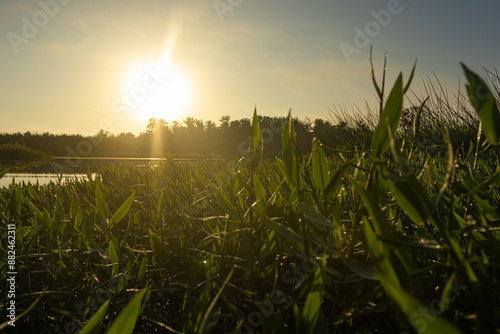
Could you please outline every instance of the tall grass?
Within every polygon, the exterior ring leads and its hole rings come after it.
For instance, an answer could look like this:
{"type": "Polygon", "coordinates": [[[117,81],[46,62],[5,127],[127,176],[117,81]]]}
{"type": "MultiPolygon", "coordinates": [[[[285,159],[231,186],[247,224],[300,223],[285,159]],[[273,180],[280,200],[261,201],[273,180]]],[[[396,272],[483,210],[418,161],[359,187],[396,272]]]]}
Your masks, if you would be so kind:
{"type": "MultiPolygon", "coordinates": [[[[422,125],[415,116],[410,140],[397,132],[402,118],[405,87],[409,85],[400,74],[383,105],[367,146],[350,154],[336,151],[327,159],[326,148],[316,139],[311,154],[302,154],[291,115],[283,123],[281,157],[273,161],[262,160],[263,140],[255,112],[253,121],[252,138],[247,156],[234,162],[214,161],[176,163],[170,159],[151,169],[107,167],[96,177],[89,172],[88,179],[46,185],[13,185],[0,190],[1,231],[5,236],[6,222],[16,223],[17,310],[30,309],[16,323],[14,331],[46,333],[78,331],[89,333],[109,332],[235,333],[318,333],[417,332],[421,333],[498,332],[500,253],[500,177],[498,148],[498,112],[489,95],[474,96],[475,89],[485,84],[475,74],[465,69],[471,89],[471,97],[480,119],[488,119],[495,126],[482,126],[485,137],[492,145],[483,153],[454,147],[446,126],[431,138],[424,136],[422,125]]],[[[2,248],[0,279],[6,280],[5,252],[2,248]]]]}
{"type": "MultiPolygon", "coordinates": [[[[398,129],[399,135],[403,137],[413,132],[413,124],[416,114],[419,113],[420,130],[421,136],[431,136],[445,125],[448,127],[454,147],[464,146],[468,149],[476,140],[480,119],[460,82],[455,92],[448,91],[447,87],[443,86],[438,76],[433,77],[428,77],[422,80],[423,91],[419,94],[410,89],[404,98],[408,105],[404,107],[398,129]]],[[[349,109],[343,106],[335,107],[329,111],[334,124],[343,125],[351,130],[343,139],[358,147],[370,142],[372,134],[379,121],[379,110],[374,110],[367,104],[364,109],[358,107],[349,109]]],[[[497,71],[483,69],[486,76],[486,82],[497,103],[500,99],[500,78],[497,71]]]]}

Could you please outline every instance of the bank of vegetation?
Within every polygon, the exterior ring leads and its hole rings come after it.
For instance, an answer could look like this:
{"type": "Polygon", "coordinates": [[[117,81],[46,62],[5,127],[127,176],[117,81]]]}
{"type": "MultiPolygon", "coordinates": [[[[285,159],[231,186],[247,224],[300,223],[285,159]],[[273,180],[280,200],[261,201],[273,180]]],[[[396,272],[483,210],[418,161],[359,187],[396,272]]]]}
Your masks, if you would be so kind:
{"type": "Polygon", "coordinates": [[[20,168],[20,166],[28,166],[34,163],[44,162],[48,162],[53,158],[50,154],[46,152],[26,146],[25,144],[21,144],[14,142],[15,143],[0,144],[0,169],[4,169],[10,167],[20,168]]]}

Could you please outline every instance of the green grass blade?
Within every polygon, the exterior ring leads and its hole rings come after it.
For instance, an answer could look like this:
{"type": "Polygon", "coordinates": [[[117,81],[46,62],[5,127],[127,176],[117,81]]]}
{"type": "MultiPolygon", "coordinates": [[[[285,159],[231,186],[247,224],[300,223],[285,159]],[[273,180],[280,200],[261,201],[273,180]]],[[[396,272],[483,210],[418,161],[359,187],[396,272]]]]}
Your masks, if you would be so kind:
{"type": "Polygon", "coordinates": [[[382,92],[376,80],[374,72],[374,68],[373,64],[372,53],[373,49],[371,45],[370,50],[370,72],[372,81],[374,86],[377,93],[377,96],[382,99],[382,92]]]}
{"type": "Polygon", "coordinates": [[[32,202],[28,200],[29,205],[33,211],[34,211],[36,216],[38,220],[43,221],[44,221],[44,216],[41,210],[36,207],[32,202]]]}
{"type": "Polygon", "coordinates": [[[304,307],[302,314],[302,318],[305,325],[308,330],[308,333],[316,333],[318,332],[316,328],[321,311],[323,297],[325,289],[324,288],[324,281],[326,262],[326,256],[323,256],[322,260],[319,262],[317,270],[315,272],[312,284],[309,291],[304,307]]]}
{"type": "Polygon", "coordinates": [[[345,163],[336,171],[334,175],[330,180],[324,191],[324,197],[326,198],[330,193],[334,193],[335,194],[342,184],[343,176],[350,166],[353,160],[350,160],[345,163]]]}
{"type": "Polygon", "coordinates": [[[333,225],[333,223],[318,212],[309,204],[307,203],[300,203],[298,206],[299,210],[300,210],[307,220],[319,229],[323,231],[329,228],[337,228],[339,227],[333,225]]]}
{"type": "Polygon", "coordinates": [[[233,219],[237,219],[239,218],[239,214],[235,206],[231,204],[231,203],[225,195],[221,185],[219,188],[214,187],[214,192],[217,200],[220,206],[228,212],[233,219]]]}
{"type": "Polygon", "coordinates": [[[108,227],[110,227],[110,225],[119,223],[123,217],[127,214],[129,210],[133,200],[135,196],[135,192],[129,196],[124,202],[116,211],[113,215],[109,224],[108,227]]]}
{"type": "Polygon", "coordinates": [[[109,245],[109,261],[113,264],[111,274],[112,278],[113,277],[118,273],[119,267],[119,259],[113,242],[110,242],[109,245]]]}
{"type": "Polygon", "coordinates": [[[108,299],[98,310],[87,323],[82,329],[79,333],[80,334],[97,334],[101,332],[103,320],[104,320],[110,302],[108,299]]]}
{"type": "Polygon", "coordinates": [[[255,172],[261,161],[263,152],[263,139],[258,122],[257,112],[255,107],[253,118],[252,127],[252,135],[251,144],[249,148],[249,152],[247,157],[250,170],[255,172]]]}
{"type": "Polygon", "coordinates": [[[383,214],[380,208],[376,202],[362,186],[357,181],[350,177],[351,184],[353,184],[355,189],[360,196],[371,218],[375,231],[377,235],[389,240],[395,240],[393,233],[393,229],[389,222],[387,222],[386,218],[383,214]]]}
{"type": "Polygon", "coordinates": [[[434,316],[428,308],[424,304],[402,289],[396,274],[390,262],[387,249],[378,241],[376,236],[368,221],[364,218],[365,231],[367,242],[375,267],[375,271],[381,282],[386,292],[393,301],[398,305],[414,328],[420,333],[440,334],[445,333],[451,333],[456,334],[461,333],[457,328],[438,316],[434,316]],[[417,320],[425,320],[424,322],[417,320]],[[427,322],[432,320],[432,323],[427,322]]]}
{"type": "Polygon", "coordinates": [[[147,268],[147,263],[148,261],[147,254],[144,250],[144,252],[140,268],[138,272],[138,280],[141,281],[142,281],[142,277],[143,278],[147,268]]]}
{"type": "Polygon", "coordinates": [[[0,172],[0,179],[4,177],[9,171],[9,169],[6,169],[0,172]]]}
{"type": "Polygon", "coordinates": [[[401,73],[398,77],[390,94],[386,104],[381,114],[380,119],[372,139],[371,147],[374,154],[379,155],[384,153],[389,148],[390,140],[387,130],[387,121],[395,137],[401,115],[403,106],[403,98],[402,75],[401,73]]]}
{"type": "Polygon", "coordinates": [[[313,143],[312,158],[312,183],[315,189],[321,194],[323,193],[330,180],[326,156],[321,146],[321,144],[316,138],[313,143]]]}
{"type": "Polygon", "coordinates": [[[61,202],[61,198],[59,194],[58,193],[55,200],[56,202],[52,219],[53,221],[50,232],[51,234],[56,231],[54,230],[60,226],[60,222],[64,215],[63,210],[63,206],[61,202]]]}
{"type": "Polygon", "coordinates": [[[364,227],[366,239],[366,244],[372,258],[373,263],[374,265],[375,271],[385,288],[385,284],[391,284],[399,289],[401,288],[401,284],[394,268],[390,262],[389,257],[389,252],[387,248],[377,237],[374,228],[373,229],[366,217],[363,218],[364,223],[364,227]]]}
{"type": "Polygon", "coordinates": [[[497,170],[496,172],[491,175],[485,180],[476,186],[465,195],[467,196],[471,196],[476,194],[484,190],[490,186],[496,183],[500,180],[500,170],[497,170]]]}
{"type": "MultiPolygon", "coordinates": [[[[376,237],[380,239],[380,244],[376,244],[377,247],[384,250],[379,253],[372,253],[376,261],[378,256],[389,257],[389,246],[382,244],[382,240],[391,244],[391,259],[397,262],[394,268],[390,261],[382,262],[385,271],[392,272],[394,273],[394,280],[399,284],[408,282],[408,273],[413,272],[416,268],[413,260],[405,248],[392,246],[397,244],[394,228],[382,212],[380,206],[358,182],[351,180],[361,198],[369,214],[368,216],[363,218],[365,220],[365,224],[369,224],[367,217],[370,217],[371,225],[376,234],[376,237]]],[[[366,226],[365,230],[369,228],[366,226]]]]}
{"type": "Polygon", "coordinates": [[[79,198],[76,192],[74,191],[73,190],[71,206],[70,211],[70,217],[74,219],[80,207],[80,203],[79,198]]]}
{"type": "Polygon", "coordinates": [[[266,201],[266,192],[265,188],[262,183],[259,179],[258,176],[254,176],[253,180],[255,192],[256,200],[257,200],[260,202],[256,205],[260,206],[263,206],[266,201]]]}
{"type": "Polygon", "coordinates": [[[415,70],[416,68],[417,61],[416,59],[413,67],[409,78],[408,81],[403,90],[403,96],[407,92],[411,84],[414,77],[415,70]]]}
{"type": "MultiPolygon", "coordinates": [[[[41,293],[38,296],[33,303],[20,314],[15,317],[14,322],[16,322],[18,321],[31,311],[38,303],[41,300],[48,288],[46,286],[41,293]]],[[[0,330],[2,330],[7,327],[10,327],[9,323],[10,321],[8,320],[1,324],[0,325],[0,330]]],[[[4,307],[6,307],[5,304],[4,307]]]]}
{"type": "Polygon", "coordinates": [[[471,102],[480,117],[484,133],[489,142],[495,145],[500,145],[500,113],[494,96],[485,82],[475,73],[470,70],[465,64],[461,63],[463,69],[468,80],[468,85],[466,85],[471,102]]]}
{"type": "Polygon", "coordinates": [[[420,135],[421,117],[421,115],[424,109],[425,104],[428,100],[431,97],[427,97],[416,111],[414,116],[413,125],[414,142],[416,142],[420,135]]]}
{"type": "Polygon", "coordinates": [[[342,183],[342,179],[349,168],[351,166],[352,160],[349,160],[340,167],[335,173],[326,187],[323,196],[326,197],[331,193],[335,194],[340,187],[342,183]]]}
{"type": "Polygon", "coordinates": [[[379,281],[379,277],[375,275],[373,268],[373,267],[366,264],[360,262],[354,259],[350,258],[341,257],[341,258],[348,269],[365,279],[375,281],[379,281]]]}
{"type": "MultiPolygon", "coordinates": [[[[52,220],[51,220],[49,212],[44,208],[43,209],[43,219],[44,221],[47,226],[48,231],[55,231],[52,228],[52,224],[53,224],[52,220]]],[[[52,233],[48,233],[51,235],[52,235],[52,233]]]]}
{"type": "Polygon", "coordinates": [[[17,213],[22,203],[22,193],[21,189],[19,185],[17,185],[11,188],[9,204],[9,209],[10,217],[13,218],[17,213]]]}
{"type": "Polygon", "coordinates": [[[129,303],[121,312],[113,322],[107,334],[132,334],[134,330],[135,325],[140,314],[141,310],[142,303],[148,289],[144,289],[135,296],[129,303]]]}
{"type": "Polygon", "coordinates": [[[386,181],[392,194],[398,203],[412,221],[418,225],[422,225],[429,218],[430,214],[427,204],[424,199],[422,199],[418,191],[421,186],[416,179],[411,176],[405,179],[399,177],[392,174],[386,173],[385,175],[386,181]]]}
{"type": "Polygon", "coordinates": [[[108,217],[109,213],[109,211],[105,201],[104,198],[103,194],[100,187],[98,183],[96,183],[95,193],[96,203],[99,214],[100,214],[104,217],[108,217]]]}
{"type": "Polygon", "coordinates": [[[228,284],[234,272],[234,269],[230,271],[230,272],[223,283],[221,287],[212,301],[205,313],[200,326],[199,333],[202,334],[208,334],[212,332],[216,323],[215,321],[211,321],[215,314],[214,309],[217,302],[222,294],[223,290],[228,284]]]}
{"type": "Polygon", "coordinates": [[[285,124],[283,128],[282,139],[282,149],[283,159],[287,174],[290,181],[293,186],[298,187],[298,165],[296,156],[293,148],[294,134],[293,120],[290,112],[286,120],[285,124]]]}
{"type": "MultiPolygon", "coordinates": [[[[205,284],[205,288],[194,305],[191,308],[188,315],[186,320],[184,322],[183,333],[199,333],[202,321],[207,309],[208,309],[211,295],[212,283],[209,279],[205,284]]],[[[183,307],[186,309],[186,306],[183,307]]]]}
{"type": "Polygon", "coordinates": [[[262,216],[262,219],[266,226],[273,230],[281,236],[290,241],[300,243],[304,240],[303,239],[301,235],[287,227],[279,224],[268,217],[266,216],[262,216]]]}

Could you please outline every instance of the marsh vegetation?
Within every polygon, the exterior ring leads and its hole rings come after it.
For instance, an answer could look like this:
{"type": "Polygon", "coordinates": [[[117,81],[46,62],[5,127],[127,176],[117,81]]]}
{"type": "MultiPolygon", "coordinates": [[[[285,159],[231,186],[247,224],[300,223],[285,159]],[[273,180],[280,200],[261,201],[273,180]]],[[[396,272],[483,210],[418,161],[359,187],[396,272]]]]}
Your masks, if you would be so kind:
{"type": "MultiPolygon", "coordinates": [[[[302,148],[298,136],[298,127],[291,114],[282,120],[279,136],[280,156],[266,160],[262,119],[255,113],[250,125],[247,152],[242,158],[178,163],[171,158],[149,168],[107,166],[83,180],[53,182],[45,186],[13,184],[0,190],[1,234],[9,223],[16,225],[17,306],[19,311],[15,331],[22,332],[55,333],[81,330],[85,333],[171,332],[176,333],[398,333],[403,332],[436,333],[498,333],[500,302],[500,154],[500,117],[493,93],[477,75],[465,68],[473,110],[478,110],[470,123],[426,123],[430,106],[424,101],[403,115],[403,101],[414,72],[405,83],[400,75],[386,98],[374,79],[377,92],[382,100],[378,121],[367,125],[369,137],[364,144],[338,148],[323,137],[310,138],[309,149],[302,148]],[[462,136],[457,129],[473,129],[477,132],[466,145],[455,146],[453,142],[462,136]]],[[[1,280],[7,279],[7,262],[2,254],[1,280]]]]}

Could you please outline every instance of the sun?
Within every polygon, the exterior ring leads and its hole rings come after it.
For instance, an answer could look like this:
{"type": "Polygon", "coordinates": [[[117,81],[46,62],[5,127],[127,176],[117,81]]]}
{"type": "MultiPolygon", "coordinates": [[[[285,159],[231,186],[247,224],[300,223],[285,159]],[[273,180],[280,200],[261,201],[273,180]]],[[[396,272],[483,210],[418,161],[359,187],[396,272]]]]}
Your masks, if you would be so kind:
{"type": "Polygon", "coordinates": [[[153,117],[159,119],[163,119],[168,122],[182,118],[185,115],[192,98],[192,87],[187,77],[181,68],[169,62],[163,61],[153,62],[140,63],[133,66],[123,81],[122,98],[132,112],[132,116],[137,119],[144,120],[148,120],[153,117]]]}

